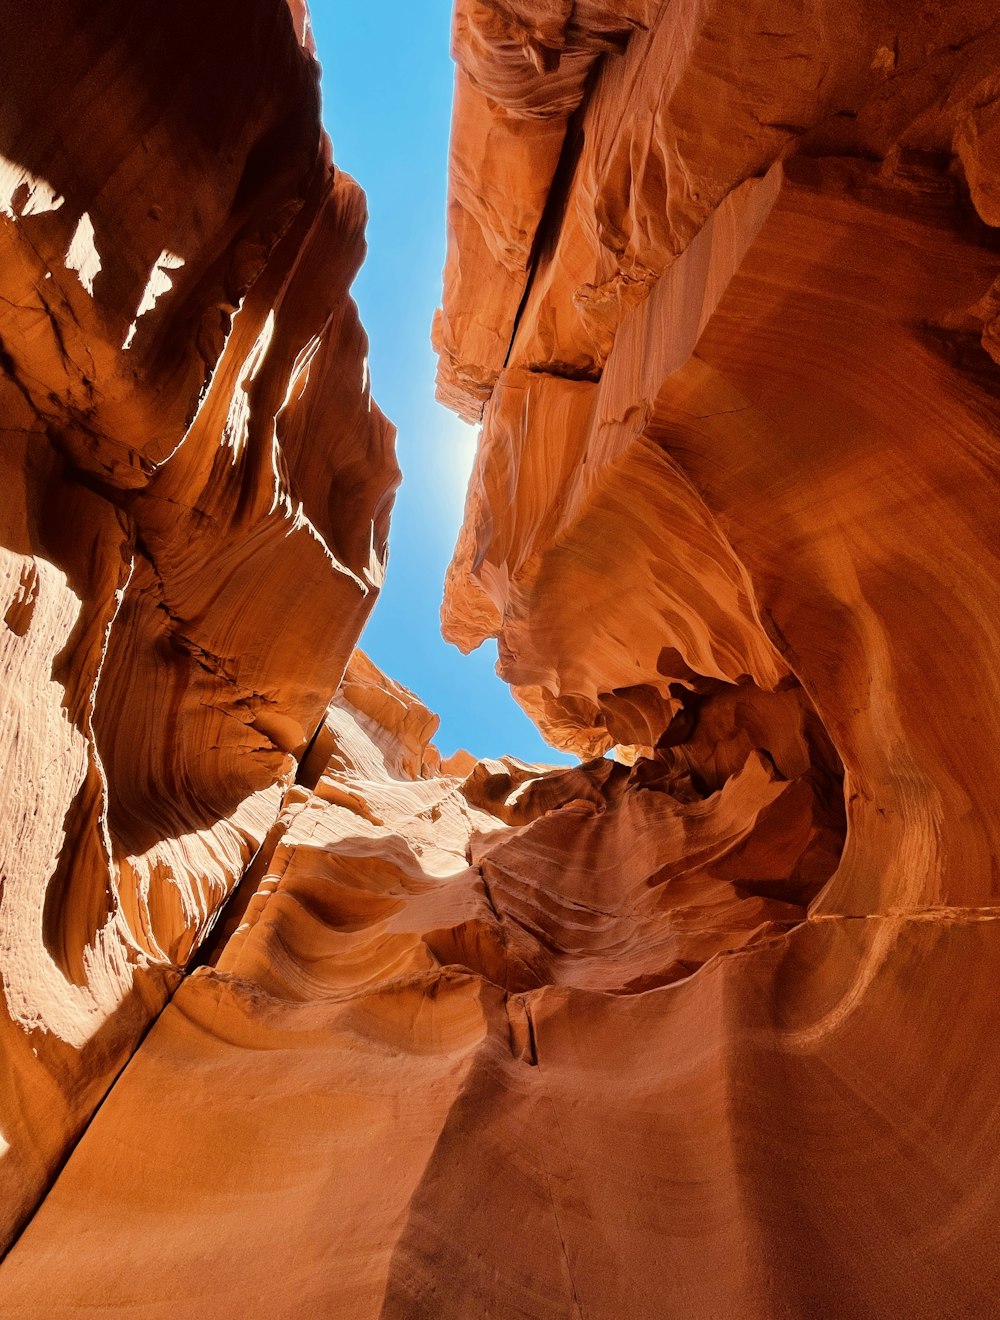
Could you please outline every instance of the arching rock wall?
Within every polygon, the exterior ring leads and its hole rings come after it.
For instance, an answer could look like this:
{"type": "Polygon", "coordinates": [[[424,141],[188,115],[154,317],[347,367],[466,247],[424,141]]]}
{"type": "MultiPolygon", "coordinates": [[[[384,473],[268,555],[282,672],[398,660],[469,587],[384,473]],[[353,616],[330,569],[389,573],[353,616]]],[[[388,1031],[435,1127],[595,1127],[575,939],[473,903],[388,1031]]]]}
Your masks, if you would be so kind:
{"type": "MultiPolygon", "coordinates": [[[[669,758],[700,794],[742,782],[726,753],[738,711],[751,749],[778,765],[794,699],[820,810],[845,805],[844,853],[791,934],[711,962],[683,985],[624,1000],[547,1000],[534,1025],[562,1135],[548,1168],[576,1314],[605,1316],[974,1315],[990,1313],[982,1241],[1000,1202],[1000,1177],[983,1144],[995,1114],[996,998],[987,987],[1000,966],[1000,830],[994,801],[1000,777],[1000,351],[997,290],[1000,286],[1000,27],[991,4],[675,4],[658,7],[486,4],[458,3],[449,259],[438,335],[441,397],[484,426],[443,610],[444,633],[464,650],[496,637],[500,675],[555,743],[588,756],[617,745],[624,759],[669,758]],[[478,142],[509,142],[498,188],[470,189],[478,142]],[[607,1067],[607,1090],[571,1102],[572,1087],[607,1067]],[[588,50],[588,67],[570,97],[563,73],[588,50]],[[602,1214],[616,1222],[610,1241],[583,1225],[602,1214]]],[[[428,1313],[429,1268],[405,1293],[428,1313]]]]}
{"type": "MultiPolygon", "coordinates": [[[[43,150],[31,115],[6,223],[13,272],[44,262],[3,305],[18,481],[10,541],[18,572],[4,635],[29,677],[3,727],[18,756],[40,755],[15,720],[36,719],[51,752],[25,769],[44,803],[12,843],[0,915],[29,912],[4,947],[40,962],[12,1010],[4,1162],[21,1216],[196,944],[200,957],[129,1063],[0,1269],[3,1314],[96,1314],[565,1320],[992,1315],[997,1294],[998,900],[998,522],[998,24],[991,4],[634,4],[458,0],[458,72],[444,309],[436,322],[443,397],[485,425],[444,608],[446,633],[465,648],[496,636],[502,673],[545,732],[590,759],[567,771],[436,753],[432,713],[357,652],[330,702],[377,582],[394,469],[362,376],[363,343],[344,291],[360,251],[360,203],[352,184],[329,171],[317,129],[315,71],[284,5],[222,11],[197,57],[226,90],[213,100],[192,64],[160,107],[137,145],[71,203],[72,108],[43,150]],[[189,207],[119,269],[105,234],[126,210],[161,227],[167,213],[142,165],[160,133],[189,207]],[[200,143],[233,166],[199,195],[200,143]],[[217,928],[210,914],[255,854],[217,928]],[[46,310],[52,284],[73,314],[46,310]]],[[[145,5],[130,24],[65,41],[55,106],[99,66],[113,145],[118,86],[98,57],[106,44],[153,63],[188,40],[145,5]]]]}
{"type": "Polygon", "coordinates": [[[445,634],[466,650],[496,636],[501,676],[555,743],[591,755],[617,744],[642,750],[666,735],[680,755],[705,701],[799,689],[844,764],[849,831],[844,861],[814,911],[857,915],[932,906],[991,906],[1000,896],[1000,828],[992,800],[1000,774],[998,428],[998,60],[1000,31],[991,5],[810,4],[795,22],[792,6],[709,3],[638,15],[626,41],[596,57],[567,121],[562,79],[533,71],[531,40],[515,50],[493,30],[470,51],[468,32],[489,10],[532,27],[527,9],[459,3],[455,39],[461,74],[481,91],[475,115],[458,102],[452,152],[452,238],[442,320],[441,392],[474,413],[488,394],[479,454],[443,609],[445,634]],[[558,164],[549,171],[533,146],[528,180],[551,179],[519,258],[498,275],[474,253],[500,223],[465,195],[469,121],[496,120],[528,149],[539,114],[565,124],[558,164]],[[475,308],[505,347],[501,360],[487,359],[464,324],[475,308]],[[500,312],[489,294],[518,265],[520,298],[500,312]],[[453,273],[475,260],[486,295],[453,273]],[[530,109],[521,102],[512,62],[533,85],[530,109]]]}
{"type": "Polygon", "coordinates": [[[0,1271],[4,1315],[26,1320],[38,1314],[246,1315],[466,1319],[470,1316],[704,1317],[989,1315],[1000,1279],[989,1228],[1000,1206],[993,1151],[998,1089],[995,988],[1000,962],[995,911],[960,907],[851,919],[807,914],[808,901],[836,866],[842,835],[818,820],[817,801],[834,791],[811,771],[798,688],[779,695],[768,726],[785,732],[774,758],[760,750],[760,709],[714,708],[711,721],[718,789],[679,769],[669,747],[626,766],[602,757],[567,771],[436,755],[431,714],[359,653],[208,962],[185,980],[128,1066],[0,1271]]]}
{"type": "Polygon", "coordinates": [[[389,508],[397,478],[390,427],[369,399],[365,339],[347,290],[364,252],[365,199],[353,181],[333,169],[319,120],[318,74],[301,6],[282,3],[159,6],[68,1],[43,12],[4,5],[4,86],[0,128],[0,593],[0,1247],[35,1204],[83,1124],[163,1002],[274,820],[286,785],[324,713],[381,582],[389,508]]]}

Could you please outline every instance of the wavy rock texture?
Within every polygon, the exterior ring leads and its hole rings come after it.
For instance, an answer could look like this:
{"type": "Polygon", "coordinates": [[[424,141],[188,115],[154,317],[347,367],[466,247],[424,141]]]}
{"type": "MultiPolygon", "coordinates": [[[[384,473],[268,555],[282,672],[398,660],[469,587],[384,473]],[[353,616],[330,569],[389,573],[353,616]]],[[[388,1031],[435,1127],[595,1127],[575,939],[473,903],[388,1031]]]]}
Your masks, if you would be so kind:
{"type": "MultiPolygon", "coordinates": [[[[592,70],[535,231],[520,307],[496,332],[509,345],[486,411],[483,437],[444,607],[445,633],[465,649],[497,636],[502,676],[556,743],[590,754],[617,744],[646,749],[665,734],[682,750],[702,704],[739,691],[749,700],[796,688],[833,743],[847,773],[849,848],[817,910],[867,915],[893,908],[992,903],[998,891],[995,811],[998,629],[996,292],[999,265],[993,196],[998,25],[990,6],[837,9],[812,9],[809,23],[795,28],[782,5],[747,10],[724,4],[670,10],[592,70]]],[[[446,287],[445,319],[459,325],[467,298],[460,280],[446,287]]],[[[453,151],[459,179],[465,155],[460,112],[453,151]]],[[[446,355],[441,366],[445,394],[457,387],[446,355]]],[[[511,52],[499,42],[493,65],[503,70],[511,52]]],[[[455,352],[477,362],[472,339],[455,352]]]]}
{"type": "Polygon", "coordinates": [[[245,1314],[250,1299],[261,1315],[564,1315],[573,1304],[566,1222],[587,1242],[586,1214],[596,1212],[622,1250],[646,1250],[628,1214],[578,1204],[584,1185],[615,1152],[600,1142],[589,1155],[565,1121],[602,1122],[603,1097],[586,1097],[617,1032],[629,1031],[635,1056],[617,1077],[623,1101],[651,1065],[645,1031],[634,1033],[635,1002],[655,1002],[724,950],[769,949],[804,918],[807,898],[837,862],[841,834],[818,823],[812,781],[748,748],[733,750],[740,767],[706,800],[661,756],[628,767],[601,758],[572,770],[547,771],[509,760],[477,763],[464,777],[427,743],[437,720],[358,654],[327,717],[319,779],[287,789],[258,885],[223,939],[217,961],[186,979],[92,1123],[55,1187],[0,1271],[6,1314],[97,1312],[245,1314]],[[568,1092],[561,1095],[549,1068],[569,1067],[568,1092]],[[558,1061],[567,1031],[582,1058],[558,1061]],[[189,1267],[192,1242],[209,1271],[189,1267]],[[184,1223],[181,1235],[163,1233],[166,1221],[184,1223]]]}
{"type": "MultiPolygon", "coordinates": [[[[988,1229],[1000,1207],[991,1169],[998,1073],[984,1042],[995,1032],[996,913],[984,909],[942,909],[859,919],[807,916],[806,904],[836,864],[843,834],[818,826],[814,772],[782,769],[752,745],[747,717],[715,715],[715,753],[731,758],[723,786],[709,793],[676,767],[670,748],[626,766],[604,759],[554,772],[508,760],[445,767],[427,741],[435,722],[418,702],[357,655],[298,784],[285,792],[280,816],[212,961],[185,980],[120,1079],[0,1271],[4,1315],[73,1314],[396,1317],[753,1316],[989,1315],[999,1273],[988,1229]],[[950,996],[961,981],[964,1012],[950,996]]],[[[796,721],[785,708],[770,724],[787,730],[785,756],[794,756],[796,721]]]]}
{"type": "Polygon", "coordinates": [[[363,255],[364,199],[354,182],[333,169],[319,123],[318,72],[299,5],[172,6],[65,1],[47,17],[7,5],[3,118],[0,122],[0,384],[4,413],[0,510],[0,765],[0,976],[0,1244],[35,1204],[81,1126],[157,1011],[274,820],[286,787],[327,706],[382,579],[389,505],[397,478],[390,427],[371,403],[366,382],[366,342],[347,290],[363,255]]]}
{"type": "MultiPolygon", "coordinates": [[[[809,914],[789,935],[712,963],[680,986],[624,1002],[573,1001],[573,1030],[549,1027],[565,1159],[548,1165],[574,1306],[581,1315],[988,1315],[997,1271],[978,1246],[1000,1199],[994,1159],[977,1166],[993,1110],[995,1005],[979,976],[996,974],[1000,873],[997,821],[1000,502],[997,191],[1000,30],[994,5],[738,5],[719,0],[638,14],[617,46],[597,55],[567,116],[565,81],[534,58],[546,24],[515,3],[491,5],[496,27],[470,50],[464,4],[455,30],[460,76],[479,90],[474,110],[458,99],[453,142],[451,243],[439,333],[441,396],[485,424],[442,615],[446,634],[465,650],[495,636],[501,674],[550,739],[585,756],[616,746],[624,760],[666,759],[709,804],[747,781],[746,746],[785,775],[791,728],[814,799],[812,826],[832,830],[841,791],[848,822],[840,864],[795,897],[809,914]],[[497,272],[479,253],[506,231],[468,191],[473,132],[512,132],[524,152],[524,188],[505,182],[524,240],[497,272]],[[588,1035],[599,1017],[609,1025],[606,1103],[569,1100],[599,1050],[588,1035]],[[536,139],[540,118],[562,137],[557,158],[536,139]],[[601,1233],[584,1227],[606,1185],[601,1233]],[[632,1030],[651,1042],[641,1077],[632,1030]],[[967,940],[974,988],[957,971],[967,940]]],[[[494,1243],[504,1219],[484,1210],[482,1240],[494,1243]]],[[[544,1073],[546,1017],[535,1023],[544,1073]]],[[[510,1314],[549,1314],[525,1301],[510,1314]]]]}
{"type": "Polygon", "coordinates": [[[17,1223],[150,1016],[180,983],[0,1268],[3,1315],[288,1316],[646,1320],[991,1316],[997,1295],[998,859],[1000,243],[999,26],[992,4],[458,2],[458,71],[444,308],[435,325],[442,396],[485,426],[444,607],[446,632],[464,648],[496,636],[502,674],[549,737],[589,759],[569,770],[437,755],[432,713],[357,652],[328,704],[379,578],[391,467],[388,429],[366,399],[362,339],[344,291],[360,252],[360,198],[324,158],[302,17],[281,6],[217,10],[193,67],[188,36],[142,5],[113,26],[81,7],[53,64],[25,46],[22,135],[0,224],[23,282],[3,305],[12,426],[6,663],[24,677],[1,727],[19,772],[5,779],[4,975],[12,1068],[1,1115],[17,1223]],[[95,70],[110,121],[91,174],[73,98],[95,70]],[[146,160],[157,145],[181,182],[169,215],[146,160]],[[114,107],[143,94],[151,107],[140,151],[125,119],[114,107]],[[241,870],[245,876],[214,930],[213,914],[241,870]],[[160,61],[178,95],[162,100],[160,61]]]}

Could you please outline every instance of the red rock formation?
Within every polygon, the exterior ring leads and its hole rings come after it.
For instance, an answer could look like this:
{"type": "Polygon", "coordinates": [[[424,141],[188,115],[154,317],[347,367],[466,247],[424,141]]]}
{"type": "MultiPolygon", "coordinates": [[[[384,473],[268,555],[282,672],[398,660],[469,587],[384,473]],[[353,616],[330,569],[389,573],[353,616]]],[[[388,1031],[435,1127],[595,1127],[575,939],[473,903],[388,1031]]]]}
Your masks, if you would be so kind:
{"type": "MultiPolygon", "coordinates": [[[[466,649],[496,635],[502,675],[557,743],[591,753],[617,743],[648,747],[680,712],[735,684],[748,700],[799,684],[847,769],[849,848],[817,911],[853,913],[994,902],[999,841],[992,806],[999,728],[988,661],[998,650],[996,293],[998,261],[992,195],[998,30],[991,8],[973,4],[898,12],[857,6],[839,14],[836,42],[824,6],[798,29],[778,7],[767,17],[722,4],[672,11],[603,59],[564,139],[562,158],[535,231],[519,309],[493,328],[508,347],[499,375],[477,354],[474,340],[457,340],[441,363],[447,398],[467,376],[495,384],[444,610],[446,633],[466,649]]],[[[445,321],[461,325],[468,298],[460,280],[446,287],[445,321]]],[[[453,173],[468,170],[461,126],[455,136],[453,173]]],[[[500,120],[520,111],[494,88],[500,120]]],[[[503,70],[511,52],[499,42],[493,64],[503,70]]],[[[462,260],[459,229],[450,266],[462,260]]]]}
{"type": "Polygon", "coordinates": [[[971,910],[853,920],[805,916],[808,897],[836,863],[839,837],[816,829],[810,793],[737,735],[726,740],[743,766],[707,797],[662,752],[628,767],[603,759],[567,771],[481,761],[466,778],[440,771],[427,710],[357,656],[327,717],[319,778],[287,789],[258,884],[214,960],[185,980],[106,1101],[0,1271],[4,1314],[16,1317],[87,1311],[287,1316],[704,1316],[989,1314],[998,1272],[988,1233],[1000,1192],[989,1175],[997,1072],[983,1044],[998,963],[994,914],[971,910]],[[956,1019],[947,988],[962,978],[971,1012],[956,1019]],[[969,1079],[971,1099],[955,1091],[954,1077],[969,1079]]]}
{"type": "MultiPolygon", "coordinates": [[[[720,4],[666,8],[594,67],[552,169],[536,151],[525,168],[528,196],[550,179],[519,257],[476,302],[459,274],[503,226],[466,199],[468,111],[458,104],[453,150],[453,224],[441,335],[441,396],[473,415],[485,404],[483,439],[443,610],[446,633],[466,650],[495,635],[503,677],[553,740],[588,754],[618,743],[686,765],[694,790],[727,792],[744,779],[733,746],[776,752],[793,701],[817,807],[834,808],[837,758],[843,766],[848,827],[842,859],[791,934],[711,963],[681,986],[634,998],[568,1003],[535,1018],[542,1070],[551,1040],[549,1101],[563,1135],[548,1165],[572,1308],[584,1315],[978,1315],[991,1313],[998,1270],[982,1249],[1000,1194],[987,1134],[996,1082],[992,1070],[1000,846],[993,803],[1000,739],[994,658],[1000,649],[997,313],[997,14],[991,5],[754,7],[720,4]],[[614,1237],[589,1230],[602,1177],[614,1237]],[[604,1097],[573,1098],[607,1067],[604,1097]],[[965,955],[977,959],[969,988],[958,967],[965,955]],[[517,274],[520,295],[499,301],[517,274]]],[[[497,39],[492,59],[464,52],[459,26],[458,59],[483,93],[474,120],[521,121],[509,42],[497,39]]],[[[461,1277],[485,1300],[489,1268],[515,1252],[489,1211],[444,1265],[460,1271],[459,1252],[491,1246],[461,1277]]],[[[429,1314],[430,1258],[409,1283],[410,1314],[429,1314]]],[[[559,1314],[555,1281],[547,1304],[510,1300],[506,1314],[559,1314]]],[[[497,1102],[510,1125],[494,1147],[514,1149],[515,1105],[497,1102]]],[[[518,1167],[534,1167],[542,1148],[528,1139],[518,1167]]],[[[771,844],[789,836],[786,822],[759,831],[771,844]]],[[[459,1178],[464,1148],[438,1177],[459,1178]]],[[[550,107],[561,114],[562,88],[554,78],[550,107]]]]}
{"type": "MultiPolygon", "coordinates": [[[[467,777],[444,773],[429,739],[437,723],[419,702],[357,655],[320,739],[329,758],[312,790],[301,783],[286,792],[263,877],[214,963],[185,980],[87,1131],[61,1177],[0,1272],[8,1315],[126,1306],[136,1277],[147,1316],[207,1310],[243,1315],[249,1298],[267,1316],[566,1313],[545,1160],[516,1173],[517,1152],[505,1149],[527,1103],[543,1144],[550,1147],[563,1120],[547,1099],[549,1015],[568,1026],[567,1004],[628,1003],[643,991],[683,982],[721,950],[769,946],[804,917],[803,902],[837,862],[839,835],[814,827],[812,792],[756,752],[706,801],[660,758],[626,767],[601,758],[577,769],[547,772],[512,761],[479,762],[467,777]],[[493,1286],[449,1260],[467,1240],[471,1261],[485,1249],[475,1205],[449,1151],[485,1160],[498,1220],[513,1212],[528,1233],[508,1262],[532,1301],[525,1312],[505,1278],[493,1286]],[[185,1268],[193,1232],[211,1273],[185,1268]],[[126,1136],[137,1113],[145,1116],[141,1135],[126,1136]],[[178,1237],[163,1231],[173,1218],[187,1225],[178,1237]],[[291,1283],[292,1260],[305,1263],[291,1283]]],[[[587,1007],[574,1028],[600,1058],[614,1023],[587,1007]]],[[[576,1105],[587,1092],[593,1058],[571,1083],[576,1105]]]]}
{"type": "MultiPolygon", "coordinates": [[[[0,1269],[3,1314],[424,1317],[750,1318],[992,1315],[1000,1277],[992,1232],[1000,1207],[995,1145],[998,936],[998,457],[998,25],[991,5],[631,4],[459,0],[455,32],[458,73],[445,305],[436,327],[443,397],[486,424],[444,608],[447,633],[464,648],[496,635],[502,673],[550,737],[593,758],[568,771],[436,754],[431,712],[357,653],[316,737],[305,745],[367,607],[392,475],[384,428],[357,387],[361,339],[344,294],[358,240],[357,196],[320,154],[312,67],[277,5],[264,80],[263,28],[239,24],[247,64],[234,71],[232,15],[218,18],[234,133],[248,133],[247,86],[284,125],[219,211],[215,247],[190,246],[198,284],[164,292],[106,359],[147,352],[143,373],[82,406],[83,380],[52,384],[23,289],[7,354],[33,450],[15,436],[29,516],[15,523],[19,573],[6,624],[30,675],[4,728],[22,757],[28,705],[52,757],[7,785],[24,820],[30,781],[45,812],[10,842],[1,914],[28,911],[6,947],[60,958],[58,996],[10,990],[18,1212],[22,1214],[191,948],[202,950],[0,1269]],[[261,249],[209,381],[181,406],[208,306],[251,212],[261,249]],[[94,1050],[57,1036],[44,1012],[78,1023],[126,982],[94,1050]],[[255,859],[216,930],[211,914],[254,848],[255,859]],[[26,903],[8,906],[10,855],[24,866],[26,903]],[[333,450],[315,440],[325,416],[350,419],[333,450]],[[61,1110],[46,1112],[41,1083],[55,1076],[61,1110]],[[87,860],[95,820],[109,861],[87,860]],[[44,1152],[30,1182],[28,1133],[44,1152]]],[[[55,224],[59,172],[27,152],[12,225],[55,224]]],[[[59,235],[69,289],[102,279],[76,229],[59,235]]],[[[164,150],[176,168],[199,115],[197,95],[164,150]]]]}
{"type": "Polygon", "coordinates": [[[0,1052],[0,1244],[35,1204],[70,1143],[156,1012],[273,821],[285,788],[326,707],[380,584],[395,471],[391,429],[371,403],[365,377],[366,341],[346,292],[363,254],[364,199],[353,181],[333,170],[319,124],[317,73],[300,8],[275,1],[245,9],[63,3],[47,18],[8,5],[0,171],[0,333],[4,427],[0,554],[5,625],[0,629],[0,821],[0,1052]]]}

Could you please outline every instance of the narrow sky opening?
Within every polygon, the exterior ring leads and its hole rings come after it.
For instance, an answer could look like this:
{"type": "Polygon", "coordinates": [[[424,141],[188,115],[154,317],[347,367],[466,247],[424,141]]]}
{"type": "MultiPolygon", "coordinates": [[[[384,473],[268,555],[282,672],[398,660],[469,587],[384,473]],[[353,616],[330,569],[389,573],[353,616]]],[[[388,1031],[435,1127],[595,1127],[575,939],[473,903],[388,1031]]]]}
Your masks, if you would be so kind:
{"type": "Polygon", "coordinates": [[[439,613],[444,577],[458,531],[477,433],[434,401],[435,358],[429,340],[432,315],[440,300],[444,257],[448,146],[454,69],[449,55],[451,0],[384,0],[379,5],[347,4],[340,0],[313,0],[313,27],[323,71],[324,115],[338,165],[353,175],[368,193],[368,257],[353,288],[370,341],[370,367],[374,396],[399,429],[398,454],[404,478],[391,523],[389,577],[360,644],[388,674],[407,685],[442,718],[436,741],[446,755],[461,746],[478,756],[514,755],[531,762],[570,763],[573,759],[548,747],[495,673],[495,644],[488,643],[466,658],[440,638],[439,613]]]}

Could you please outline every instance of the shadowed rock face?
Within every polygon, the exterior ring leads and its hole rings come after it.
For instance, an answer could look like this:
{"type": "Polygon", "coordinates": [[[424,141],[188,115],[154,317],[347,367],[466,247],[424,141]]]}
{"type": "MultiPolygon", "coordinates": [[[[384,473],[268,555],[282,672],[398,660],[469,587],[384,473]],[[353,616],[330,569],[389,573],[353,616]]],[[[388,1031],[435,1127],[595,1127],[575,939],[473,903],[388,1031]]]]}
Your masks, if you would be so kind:
{"type": "Polygon", "coordinates": [[[0,916],[6,1013],[0,1107],[11,1232],[32,1212],[59,1161],[70,1158],[0,1268],[3,1314],[322,1315],[406,1320],[990,1316],[997,1296],[998,828],[1000,249],[999,27],[993,5],[457,2],[457,79],[444,305],[435,325],[442,397],[484,427],[443,611],[445,633],[466,650],[495,636],[501,674],[550,739],[586,759],[569,770],[437,754],[431,711],[352,649],[378,585],[394,473],[390,430],[367,398],[363,337],[345,292],[361,254],[362,198],[325,156],[303,14],[284,5],[214,10],[198,48],[158,10],[64,7],[62,41],[23,23],[0,229],[11,283],[0,313],[9,402],[3,715],[7,752],[0,916]],[[97,134],[75,101],[102,70],[97,134]],[[134,1056],[79,1141],[79,1128],[133,1049],[134,1056]]]}
{"type": "Polygon", "coordinates": [[[0,1029],[0,1238],[6,1243],[167,994],[272,823],[297,759],[316,730],[380,584],[395,471],[391,430],[367,395],[365,339],[346,291],[363,256],[364,196],[332,167],[319,124],[317,73],[301,14],[279,1],[244,8],[64,3],[45,16],[9,7],[0,139],[0,388],[4,409],[0,502],[0,764],[0,973],[3,989],[0,1029]]]}
{"type": "MultiPolygon", "coordinates": [[[[450,398],[469,373],[491,385],[479,458],[443,610],[445,633],[465,649],[497,636],[502,676],[554,741],[592,755],[616,743],[645,746],[708,685],[776,692],[798,684],[844,763],[850,830],[844,861],[815,910],[851,914],[995,902],[998,890],[996,812],[998,608],[996,284],[1000,255],[995,229],[997,16],[985,6],[839,8],[813,7],[808,25],[795,27],[780,5],[760,12],[722,4],[674,9],[601,58],[574,113],[524,262],[521,301],[495,324],[506,354],[491,375],[472,338],[455,337],[441,361],[442,393],[450,398]]],[[[476,110],[520,135],[523,106],[484,86],[476,110]]],[[[444,322],[461,327],[470,301],[466,282],[446,284],[444,322]]],[[[468,169],[461,106],[452,149],[456,177],[468,169]]],[[[528,57],[499,42],[492,62],[496,75],[528,57]]],[[[473,82],[484,56],[466,55],[458,22],[458,55],[473,82]]],[[[489,215],[466,209],[467,223],[485,235],[489,215]]],[[[451,264],[463,262],[462,230],[455,226],[451,264]]],[[[549,111],[562,114],[558,84],[549,111]]]]}

